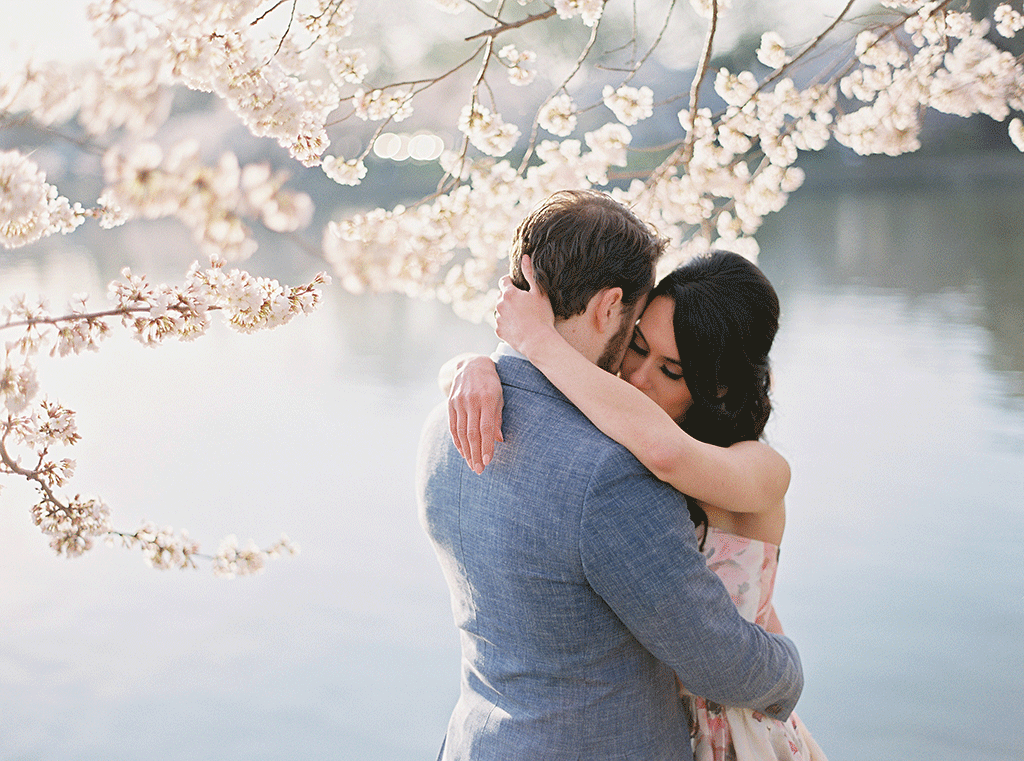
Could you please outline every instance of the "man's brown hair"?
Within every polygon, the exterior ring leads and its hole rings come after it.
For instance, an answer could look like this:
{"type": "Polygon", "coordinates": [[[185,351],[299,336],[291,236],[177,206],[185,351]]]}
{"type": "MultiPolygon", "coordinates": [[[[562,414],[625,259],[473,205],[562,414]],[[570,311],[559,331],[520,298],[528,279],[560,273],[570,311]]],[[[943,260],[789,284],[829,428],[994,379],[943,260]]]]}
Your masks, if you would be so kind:
{"type": "Polygon", "coordinates": [[[517,228],[510,252],[510,273],[516,286],[524,290],[529,289],[521,269],[521,255],[530,255],[537,283],[550,299],[556,318],[565,319],[584,312],[592,297],[603,289],[618,287],[622,289],[623,308],[631,308],[653,288],[654,267],[667,242],[627,208],[602,192],[574,190],[556,192],[530,213],[517,228]]]}

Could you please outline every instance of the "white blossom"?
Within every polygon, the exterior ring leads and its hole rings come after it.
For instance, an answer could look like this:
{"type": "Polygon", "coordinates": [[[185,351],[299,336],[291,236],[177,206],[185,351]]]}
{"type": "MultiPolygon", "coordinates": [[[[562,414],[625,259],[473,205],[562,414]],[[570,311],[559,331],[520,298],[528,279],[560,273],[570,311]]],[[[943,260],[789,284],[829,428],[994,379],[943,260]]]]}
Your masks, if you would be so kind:
{"type": "Polygon", "coordinates": [[[603,102],[615,115],[622,124],[629,126],[649,117],[653,114],[653,91],[648,87],[635,88],[628,86],[622,86],[616,89],[609,85],[605,85],[602,94],[603,102]]]}
{"type": "Polygon", "coordinates": [[[1024,152],[1024,122],[1019,118],[1015,118],[1010,121],[1008,129],[1009,135],[1013,143],[1020,151],[1024,152]]]}
{"type": "Polygon", "coordinates": [[[283,536],[269,548],[264,550],[250,540],[245,548],[239,547],[237,536],[229,535],[221,543],[213,560],[213,571],[215,575],[227,578],[261,573],[265,568],[266,560],[279,557],[283,554],[298,554],[299,548],[287,536],[283,536]]]}
{"type": "Polygon", "coordinates": [[[996,9],[993,17],[996,24],[997,31],[1002,37],[1011,38],[1015,36],[1017,32],[1024,28],[1024,14],[1016,10],[1008,4],[1002,3],[996,9]]]}
{"type": "Polygon", "coordinates": [[[304,25],[313,36],[324,39],[328,42],[335,42],[344,37],[349,36],[352,32],[351,26],[354,19],[357,5],[356,0],[317,0],[317,13],[300,16],[304,25]]]}
{"type": "Polygon", "coordinates": [[[577,121],[576,107],[571,97],[564,93],[551,98],[548,102],[540,111],[538,115],[538,121],[541,127],[552,134],[560,136],[567,136],[575,129],[577,121]]]}
{"type": "Polygon", "coordinates": [[[82,554],[92,548],[94,538],[105,534],[111,530],[109,507],[99,498],[84,498],[79,494],[64,504],[56,503],[48,498],[42,500],[31,509],[33,520],[43,533],[51,537],[50,546],[59,555],[74,557],[82,554]]]}
{"type": "Polygon", "coordinates": [[[709,19],[712,18],[713,8],[713,4],[717,2],[718,12],[720,14],[724,11],[731,8],[731,0],[690,0],[691,7],[703,18],[709,19]]]}
{"type": "Polygon", "coordinates": [[[70,354],[79,354],[85,351],[99,351],[99,341],[108,336],[110,330],[109,325],[104,318],[87,316],[86,296],[82,295],[78,297],[69,304],[69,313],[73,315],[84,315],[81,319],[70,320],[58,327],[51,351],[51,355],[64,357],[70,354]]]}
{"type": "Polygon", "coordinates": [[[499,114],[493,113],[478,102],[464,107],[461,113],[458,126],[476,148],[489,155],[498,157],[506,155],[514,146],[520,135],[519,129],[516,125],[504,122],[499,114]]]}
{"type": "Polygon", "coordinates": [[[68,199],[58,195],[57,189],[46,182],[46,176],[31,159],[17,151],[1,151],[0,156],[0,244],[9,249],[24,246],[50,234],[69,232],[84,222],[85,214],[80,204],[70,205],[68,199]]]}
{"type": "Polygon", "coordinates": [[[753,97],[758,87],[758,81],[752,72],[744,71],[736,75],[731,74],[727,68],[721,68],[718,72],[715,79],[715,91],[731,106],[742,106],[753,97]]]}
{"type": "Polygon", "coordinates": [[[399,122],[407,118],[412,114],[411,95],[408,91],[399,89],[389,93],[380,89],[369,91],[360,89],[352,97],[352,102],[356,115],[362,119],[372,121],[381,121],[387,119],[399,122]]]}
{"type": "Polygon", "coordinates": [[[27,362],[17,365],[9,362],[9,357],[0,364],[0,397],[3,401],[4,406],[9,413],[17,414],[24,410],[35,396],[39,388],[35,368],[27,362]]]}
{"type": "Polygon", "coordinates": [[[323,49],[323,56],[324,64],[332,79],[336,82],[344,82],[354,84],[359,84],[364,80],[369,71],[368,66],[364,63],[365,53],[362,49],[340,49],[336,44],[332,44],[323,49]]]}
{"type": "Polygon", "coordinates": [[[508,69],[509,80],[513,85],[522,86],[530,84],[536,78],[536,70],[532,68],[537,58],[536,53],[532,51],[519,51],[516,46],[511,44],[503,47],[498,53],[498,57],[504,62],[508,69]]]}
{"type": "Polygon", "coordinates": [[[767,32],[762,35],[760,45],[756,53],[758,60],[765,65],[772,69],[777,69],[782,67],[790,60],[786,50],[783,38],[776,32],[767,32]]]}
{"type": "Polygon", "coordinates": [[[603,0],[555,0],[554,5],[559,17],[565,20],[579,15],[586,26],[593,27],[600,19],[602,15],[604,4],[603,0]]]}
{"type": "Polygon", "coordinates": [[[200,156],[198,143],[183,140],[166,153],[154,143],[141,143],[125,154],[113,149],[105,155],[103,161],[107,185],[101,198],[102,222],[108,226],[134,216],[153,219],[172,215],[190,227],[196,240],[208,254],[227,257],[234,260],[247,258],[255,250],[256,244],[243,220],[244,216],[258,218],[271,230],[286,232],[299,229],[311,220],[313,208],[309,196],[284,189],[287,174],[272,171],[266,164],[241,167],[233,154],[224,153],[215,166],[206,165],[200,156]]]}
{"type": "Polygon", "coordinates": [[[337,183],[344,185],[358,185],[368,172],[364,162],[356,159],[345,161],[333,156],[328,156],[323,159],[322,168],[325,174],[337,183]]]}
{"type": "Polygon", "coordinates": [[[619,166],[625,166],[627,162],[627,150],[632,138],[631,134],[628,128],[621,124],[615,123],[609,123],[595,131],[586,133],[585,142],[595,155],[608,165],[619,166]]]}

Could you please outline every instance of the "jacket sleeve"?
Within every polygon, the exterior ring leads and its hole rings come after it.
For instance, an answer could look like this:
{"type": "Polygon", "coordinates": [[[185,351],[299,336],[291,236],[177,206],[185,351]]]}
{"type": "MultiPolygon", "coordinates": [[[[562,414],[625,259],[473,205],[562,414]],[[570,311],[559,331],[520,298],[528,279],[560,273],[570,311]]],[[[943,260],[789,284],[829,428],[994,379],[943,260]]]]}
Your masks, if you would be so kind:
{"type": "Polygon", "coordinates": [[[588,582],[637,638],[655,657],[672,667],[688,690],[720,704],[751,708],[777,719],[786,719],[795,707],[803,686],[802,670],[795,646],[785,637],[774,635],[741,618],[720,579],[705,565],[683,497],[630,459],[613,456],[595,470],[587,491],[581,519],[580,554],[588,582]]]}

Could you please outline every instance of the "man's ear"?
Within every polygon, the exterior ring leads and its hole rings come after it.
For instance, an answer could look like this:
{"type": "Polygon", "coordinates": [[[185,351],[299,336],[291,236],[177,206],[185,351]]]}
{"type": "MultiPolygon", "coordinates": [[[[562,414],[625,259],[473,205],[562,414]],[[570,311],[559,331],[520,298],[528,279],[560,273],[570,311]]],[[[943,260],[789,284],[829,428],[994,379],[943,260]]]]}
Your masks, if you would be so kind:
{"type": "Polygon", "coordinates": [[[601,290],[593,296],[588,309],[591,313],[595,328],[602,334],[611,331],[617,331],[620,325],[621,317],[623,290],[619,287],[614,287],[601,290]]]}

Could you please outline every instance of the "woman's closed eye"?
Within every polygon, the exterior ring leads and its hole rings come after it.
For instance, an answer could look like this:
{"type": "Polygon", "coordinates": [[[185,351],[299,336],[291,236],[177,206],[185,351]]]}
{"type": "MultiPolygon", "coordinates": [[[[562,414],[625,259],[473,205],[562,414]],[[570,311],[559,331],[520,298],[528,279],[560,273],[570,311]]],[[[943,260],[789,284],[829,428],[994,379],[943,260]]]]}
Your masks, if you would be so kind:
{"type": "MultiPolygon", "coordinates": [[[[675,370],[677,363],[673,363],[660,365],[659,369],[662,374],[673,381],[680,381],[683,377],[681,369],[675,370]]],[[[639,330],[637,330],[629,345],[629,349],[641,357],[649,356],[650,350],[641,344],[642,339],[639,335],[639,330]]]]}
{"type": "Polygon", "coordinates": [[[641,356],[647,356],[648,350],[639,343],[637,338],[635,334],[633,338],[628,346],[629,349],[634,352],[641,356]]]}

